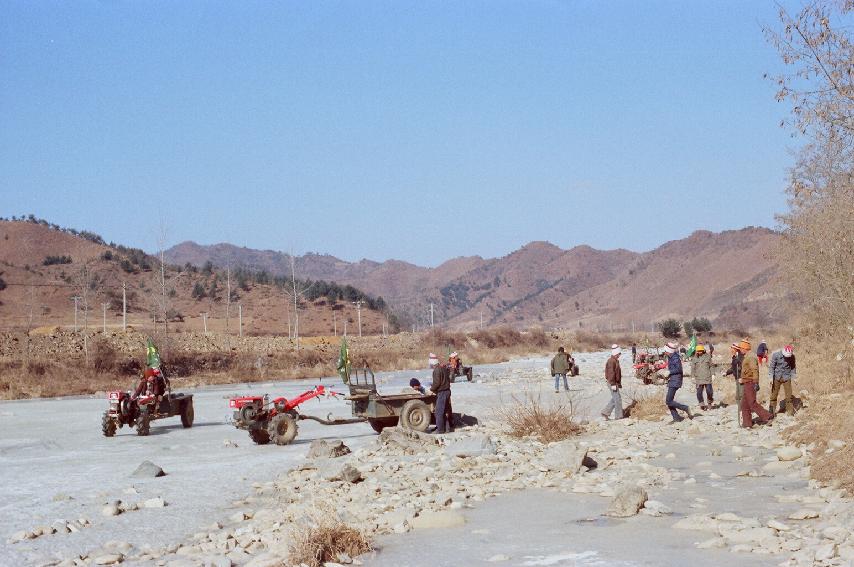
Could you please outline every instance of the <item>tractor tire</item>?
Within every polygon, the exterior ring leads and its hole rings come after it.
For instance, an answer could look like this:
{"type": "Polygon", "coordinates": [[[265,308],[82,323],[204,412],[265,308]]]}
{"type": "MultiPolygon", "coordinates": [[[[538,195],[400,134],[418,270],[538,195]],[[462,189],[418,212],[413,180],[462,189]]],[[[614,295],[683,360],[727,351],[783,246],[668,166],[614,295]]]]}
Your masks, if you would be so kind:
{"type": "Polygon", "coordinates": [[[298,428],[296,420],[290,415],[282,413],[274,416],[270,421],[267,428],[267,432],[271,441],[278,445],[286,445],[292,442],[297,434],[298,428]]]}
{"type": "Polygon", "coordinates": [[[109,415],[109,410],[104,412],[102,420],[102,432],[105,437],[111,437],[115,435],[117,428],[115,420],[109,415]]]}
{"type": "Polygon", "coordinates": [[[150,432],[150,415],[148,409],[145,409],[140,411],[136,419],[136,430],[138,436],[148,436],[150,432]]]}
{"type": "Polygon", "coordinates": [[[267,445],[270,441],[270,436],[266,429],[249,429],[249,433],[250,437],[256,444],[261,445],[267,445]]]}
{"type": "Polygon", "coordinates": [[[194,420],[194,409],[193,402],[192,398],[187,400],[182,404],[181,411],[181,423],[184,428],[188,428],[192,427],[194,420]]]}
{"type": "Polygon", "coordinates": [[[428,405],[424,402],[420,400],[410,400],[405,403],[401,411],[399,425],[405,428],[420,432],[424,432],[428,429],[432,415],[428,405]]]}
{"type": "Polygon", "coordinates": [[[388,427],[393,427],[397,425],[397,419],[368,419],[368,421],[373,430],[378,433],[382,432],[382,430],[388,427]]]}

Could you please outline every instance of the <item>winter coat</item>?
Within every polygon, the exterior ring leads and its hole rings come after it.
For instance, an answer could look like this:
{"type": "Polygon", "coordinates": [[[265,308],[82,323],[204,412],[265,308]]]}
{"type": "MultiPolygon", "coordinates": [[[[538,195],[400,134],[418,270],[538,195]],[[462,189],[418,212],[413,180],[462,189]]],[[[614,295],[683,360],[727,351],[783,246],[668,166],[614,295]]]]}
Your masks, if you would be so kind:
{"type": "Polygon", "coordinates": [[[707,352],[695,357],[691,365],[691,375],[693,378],[696,385],[712,384],[711,355],[707,352]]]}
{"type": "Polygon", "coordinates": [[[796,364],[795,355],[788,357],[783,356],[782,351],[775,351],[771,357],[769,367],[769,377],[773,380],[779,380],[785,382],[796,378],[796,364]]]}
{"type": "Polygon", "coordinates": [[[744,356],[741,366],[740,382],[743,384],[749,383],[757,383],[759,378],[758,361],[757,356],[748,354],[744,356]]]}
{"type": "Polygon", "coordinates": [[[756,352],[757,356],[765,356],[768,350],[767,346],[765,342],[761,342],[758,346],[756,352]]]}
{"type": "Polygon", "coordinates": [[[743,359],[743,355],[740,353],[732,357],[731,366],[729,370],[725,373],[725,377],[726,376],[732,375],[736,381],[736,383],[740,383],[741,366],[743,359]]]}
{"type": "Polygon", "coordinates": [[[435,393],[451,389],[450,384],[450,369],[445,365],[439,364],[433,369],[431,390],[435,393]]]}
{"type": "Polygon", "coordinates": [[[564,375],[568,373],[572,365],[568,354],[564,352],[558,352],[553,358],[551,362],[551,375],[561,374],[564,375]]]}
{"type": "Polygon", "coordinates": [[[618,389],[621,388],[621,369],[618,358],[614,356],[610,356],[607,361],[605,368],[605,378],[610,387],[616,385],[618,389]]]}
{"type": "Polygon", "coordinates": [[[681,388],[683,380],[683,370],[681,358],[679,352],[674,352],[668,356],[668,372],[669,370],[668,385],[669,388],[681,388]]]}

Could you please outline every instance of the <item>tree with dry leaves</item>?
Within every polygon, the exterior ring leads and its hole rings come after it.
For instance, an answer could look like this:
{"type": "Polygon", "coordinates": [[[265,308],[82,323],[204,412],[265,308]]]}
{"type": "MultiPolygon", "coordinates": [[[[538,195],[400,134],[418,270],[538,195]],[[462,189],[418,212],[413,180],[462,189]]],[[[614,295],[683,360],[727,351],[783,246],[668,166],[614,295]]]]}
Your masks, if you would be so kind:
{"type": "Polygon", "coordinates": [[[805,313],[815,332],[828,340],[847,362],[850,374],[852,327],[854,323],[854,46],[851,35],[854,24],[854,0],[815,0],[794,15],[781,8],[779,13],[782,29],[765,28],[766,38],[778,49],[786,70],[774,79],[778,87],[777,100],[791,104],[791,118],[783,123],[805,141],[792,168],[788,188],[789,212],[779,217],[784,229],[785,238],[781,258],[788,283],[802,300],[805,313]]]}

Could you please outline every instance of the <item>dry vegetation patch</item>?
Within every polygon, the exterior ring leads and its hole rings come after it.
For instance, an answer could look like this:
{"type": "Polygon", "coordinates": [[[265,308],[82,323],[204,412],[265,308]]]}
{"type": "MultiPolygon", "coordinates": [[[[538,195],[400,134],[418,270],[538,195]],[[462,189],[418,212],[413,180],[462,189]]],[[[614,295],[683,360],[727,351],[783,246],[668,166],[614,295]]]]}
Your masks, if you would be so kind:
{"type": "Polygon", "coordinates": [[[631,400],[624,410],[624,416],[651,421],[658,421],[663,416],[666,409],[664,400],[661,396],[651,393],[646,392],[631,400]]]}
{"type": "Polygon", "coordinates": [[[513,397],[512,403],[504,406],[498,411],[498,418],[506,424],[508,435],[519,438],[533,436],[544,443],[559,441],[577,435],[583,431],[583,427],[575,420],[573,402],[566,399],[560,399],[551,403],[543,402],[540,397],[529,394],[523,398],[513,397]]]}
{"type": "Polygon", "coordinates": [[[372,550],[372,544],[368,536],[359,530],[344,523],[332,514],[322,514],[318,512],[313,515],[308,523],[295,528],[291,533],[288,562],[289,566],[304,564],[310,567],[320,567],[327,562],[338,562],[343,553],[352,558],[372,550]]]}

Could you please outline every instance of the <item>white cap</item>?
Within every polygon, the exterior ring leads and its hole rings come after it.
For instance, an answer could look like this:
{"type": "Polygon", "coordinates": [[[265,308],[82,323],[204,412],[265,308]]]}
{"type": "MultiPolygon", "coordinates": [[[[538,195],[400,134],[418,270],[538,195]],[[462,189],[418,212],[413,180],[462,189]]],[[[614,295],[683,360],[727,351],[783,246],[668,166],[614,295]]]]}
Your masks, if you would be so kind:
{"type": "Polygon", "coordinates": [[[621,350],[619,346],[617,345],[612,345],[611,354],[612,356],[616,356],[621,354],[621,350]]]}

